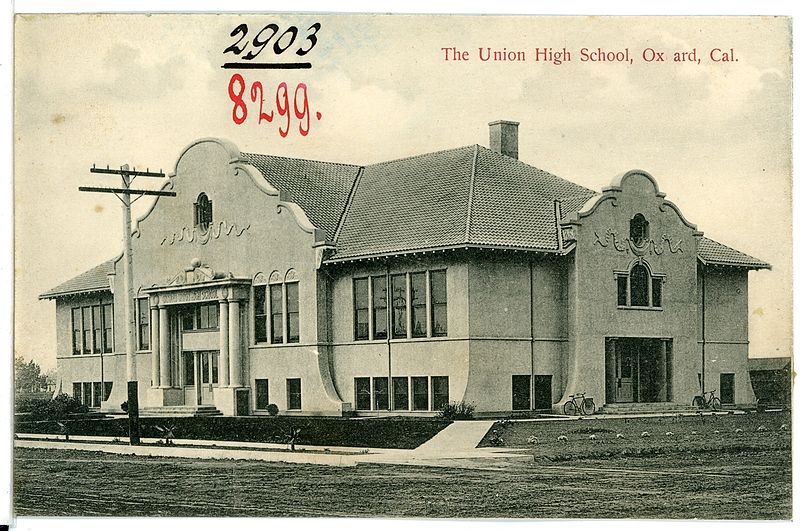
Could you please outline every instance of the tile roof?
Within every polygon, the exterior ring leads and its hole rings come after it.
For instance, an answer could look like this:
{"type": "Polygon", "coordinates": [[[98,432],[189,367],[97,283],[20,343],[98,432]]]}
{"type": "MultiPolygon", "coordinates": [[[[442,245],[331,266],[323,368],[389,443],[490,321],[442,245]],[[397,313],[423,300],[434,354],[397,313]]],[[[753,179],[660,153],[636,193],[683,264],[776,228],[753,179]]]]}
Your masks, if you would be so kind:
{"type": "Polygon", "coordinates": [[[242,160],[256,167],[273,187],[284,192],[289,192],[291,200],[301,206],[311,222],[317,227],[325,231],[328,240],[332,241],[344,210],[360,166],[248,153],[241,153],[242,160]]]}
{"type": "Polygon", "coordinates": [[[715,241],[705,237],[701,237],[698,243],[698,257],[702,262],[717,265],[725,265],[739,267],[745,267],[749,269],[769,269],[772,267],[767,263],[715,241]]]}
{"type": "Polygon", "coordinates": [[[47,291],[39,296],[39,299],[51,299],[72,294],[105,291],[110,291],[109,281],[106,275],[114,271],[114,264],[117,258],[107,261],[47,291]]]}
{"type": "Polygon", "coordinates": [[[766,370],[779,370],[790,369],[791,363],[791,357],[766,357],[764,358],[748,358],[748,368],[751,371],[766,370]]]}
{"type": "Polygon", "coordinates": [[[554,200],[563,197],[582,196],[583,202],[595,192],[536,168],[478,145],[473,145],[366,166],[356,189],[336,243],[336,251],[333,260],[436,248],[469,245],[506,247],[536,250],[556,250],[558,246],[554,200]]]}

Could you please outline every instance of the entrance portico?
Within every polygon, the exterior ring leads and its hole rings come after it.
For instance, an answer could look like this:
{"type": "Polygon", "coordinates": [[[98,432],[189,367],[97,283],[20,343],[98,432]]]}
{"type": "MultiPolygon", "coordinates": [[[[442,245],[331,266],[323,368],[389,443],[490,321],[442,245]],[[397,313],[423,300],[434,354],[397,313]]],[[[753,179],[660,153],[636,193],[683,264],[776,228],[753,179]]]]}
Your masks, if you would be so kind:
{"type": "Polygon", "coordinates": [[[248,413],[235,411],[235,394],[237,389],[245,388],[242,370],[244,364],[243,333],[241,315],[249,295],[251,280],[217,274],[198,263],[193,263],[191,268],[172,279],[168,284],[142,289],[149,297],[150,302],[152,370],[151,404],[155,406],[190,406],[213,405],[225,415],[248,413]]]}

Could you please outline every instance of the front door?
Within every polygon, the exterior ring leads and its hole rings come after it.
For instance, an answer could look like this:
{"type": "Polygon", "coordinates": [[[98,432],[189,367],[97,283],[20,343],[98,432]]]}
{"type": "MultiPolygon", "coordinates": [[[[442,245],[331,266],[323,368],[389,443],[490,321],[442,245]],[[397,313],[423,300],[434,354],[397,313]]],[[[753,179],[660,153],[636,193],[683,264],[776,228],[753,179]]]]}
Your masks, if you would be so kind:
{"type": "Polygon", "coordinates": [[[201,404],[214,405],[214,389],[218,386],[219,380],[219,353],[216,351],[201,351],[199,354],[201,374],[201,404]]]}
{"type": "Polygon", "coordinates": [[[624,349],[617,358],[616,377],[617,389],[616,402],[633,402],[633,383],[634,365],[636,358],[632,349],[624,349]]]}

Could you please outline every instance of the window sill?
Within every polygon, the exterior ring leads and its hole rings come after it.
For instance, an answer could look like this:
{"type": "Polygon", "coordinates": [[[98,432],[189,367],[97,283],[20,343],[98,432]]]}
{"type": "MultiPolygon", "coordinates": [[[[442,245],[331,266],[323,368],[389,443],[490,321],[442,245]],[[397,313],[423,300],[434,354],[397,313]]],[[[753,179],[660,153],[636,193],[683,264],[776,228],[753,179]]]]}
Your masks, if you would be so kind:
{"type": "Polygon", "coordinates": [[[663,307],[640,306],[617,306],[617,310],[634,310],[655,311],[663,311],[663,307]]]}
{"type": "Polygon", "coordinates": [[[217,328],[197,329],[185,330],[181,330],[181,333],[189,333],[187,334],[196,333],[197,333],[219,332],[219,327],[215,327],[217,328]]]}
{"type": "MultiPolygon", "coordinates": [[[[392,343],[415,342],[422,342],[434,340],[446,340],[450,338],[446,335],[441,335],[437,336],[428,336],[397,338],[390,338],[388,341],[392,343]]],[[[370,340],[362,339],[354,339],[350,344],[385,344],[387,343],[387,339],[374,339],[370,340]]]]}

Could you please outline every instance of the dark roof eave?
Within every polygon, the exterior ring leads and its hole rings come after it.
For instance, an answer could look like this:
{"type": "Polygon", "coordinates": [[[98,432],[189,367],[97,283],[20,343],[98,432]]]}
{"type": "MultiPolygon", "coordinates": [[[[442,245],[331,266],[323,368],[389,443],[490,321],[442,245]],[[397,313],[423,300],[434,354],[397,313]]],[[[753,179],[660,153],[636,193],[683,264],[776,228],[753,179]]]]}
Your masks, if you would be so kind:
{"type": "Polygon", "coordinates": [[[103,292],[111,293],[111,289],[108,287],[101,288],[95,288],[89,289],[77,290],[58,292],[46,292],[38,296],[38,300],[44,300],[55,299],[64,297],[103,292]]]}
{"type": "Polygon", "coordinates": [[[564,250],[554,249],[545,249],[525,247],[490,245],[468,244],[456,244],[458,245],[432,247],[428,248],[412,249],[401,251],[390,251],[342,257],[338,258],[334,257],[323,260],[323,264],[333,264],[387,258],[395,256],[403,256],[419,254],[430,254],[455,250],[474,249],[509,251],[513,251],[542,254],[554,254],[559,255],[564,254],[564,250]]]}
{"type": "Polygon", "coordinates": [[[709,260],[698,256],[698,261],[704,265],[733,267],[751,270],[762,270],[764,269],[771,270],[772,268],[771,264],[765,263],[749,263],[749,264],[716,260],[709,260]]]}

